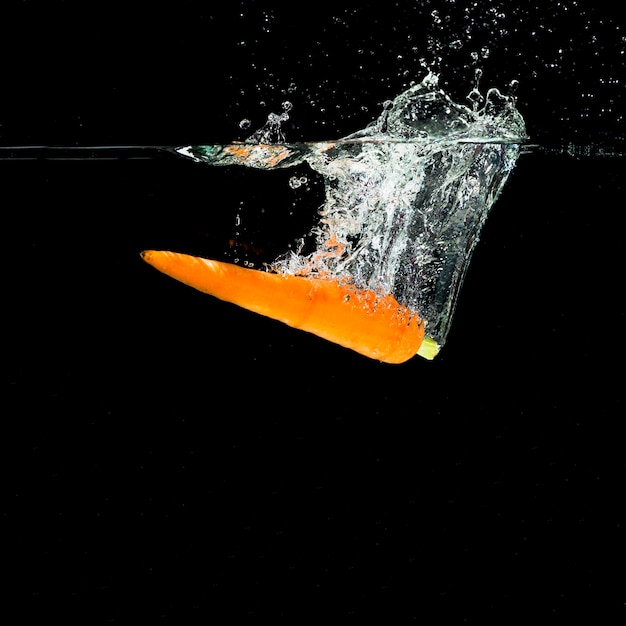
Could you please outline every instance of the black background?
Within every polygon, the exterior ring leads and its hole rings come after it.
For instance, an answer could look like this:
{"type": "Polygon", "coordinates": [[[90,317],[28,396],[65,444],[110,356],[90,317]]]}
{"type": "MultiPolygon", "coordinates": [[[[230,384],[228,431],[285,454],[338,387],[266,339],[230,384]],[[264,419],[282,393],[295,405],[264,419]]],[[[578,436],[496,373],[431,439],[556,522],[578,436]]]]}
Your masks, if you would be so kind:
{"type": "MultiPolygon", "coordinates": [[[[11,581],[0,590],[6,624],[57,618],[66,623],[229,623],[236,620],[299,623],[308,618],[362,623],[364,617],[387,623],[568,622],[574,617],[615,625],[625,620],[624,514],[622,242],[623,157],[572,157],[536,151],[522,155],[484,229],[464,285],[447,344],[433,363],[416,358],[401,366],[384,365],[191,290],[146,266],[138,255],[145,248],[177,249],[228,260],[270,258],[313,222],[320,185],[292,191],[280,175],[222,171],[167,155],[148,160],[0,161],[3,208],[3,395],[0,438],[2,566],[11,581]]],[[[275,6],[265,2],[176,2],[157,6],[139,3],[7,2],[0,13],[2,63],[1,146],[213,143],[245,138],[238,121],[248,117],[256,128],[287,99],[295,105],[285,129],[288,140],[332,139],[362,127],[379,114],[381,103],[424,75],[420,57],[430,63],[429,38],[442,42],[441,84],[458,101],[470,90],[476,65],[484,69],[483,88],[519,80],[519,105],[532,140],[544,146],[623,147],[624,31],[615,10],[590,2],[478,3],[416,2],[275,6]],[[470,53],[488,47],[475,64],[470,53]]]]}

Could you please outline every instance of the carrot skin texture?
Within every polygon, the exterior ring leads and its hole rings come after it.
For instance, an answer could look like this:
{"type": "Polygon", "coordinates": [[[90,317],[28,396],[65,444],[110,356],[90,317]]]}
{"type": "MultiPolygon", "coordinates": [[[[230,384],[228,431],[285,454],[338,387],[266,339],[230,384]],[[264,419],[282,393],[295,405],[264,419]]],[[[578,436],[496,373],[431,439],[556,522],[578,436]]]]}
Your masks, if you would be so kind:
{"type": "Polygon", "coordinates": [[[226,301],[316,335],[373,359],[389,363],[402,363],[413,357],[421,346],[424,336],[424,325],[415,312],[399,304],[392,295],[381,296],[370,290],[358,290],[335,279],[317,278],[267,272],[246,268],[231,264],[173,252],[148,250],[142,253],[142,258],[158,270],[192,287],[226,301]]]}

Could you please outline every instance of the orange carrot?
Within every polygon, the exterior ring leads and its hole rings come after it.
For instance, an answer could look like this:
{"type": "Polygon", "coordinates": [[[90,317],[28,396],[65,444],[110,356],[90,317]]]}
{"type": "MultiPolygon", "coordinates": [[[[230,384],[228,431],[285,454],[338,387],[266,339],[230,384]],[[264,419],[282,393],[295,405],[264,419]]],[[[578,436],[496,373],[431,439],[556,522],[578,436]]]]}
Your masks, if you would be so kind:
{"type": "Polygon", "coordinates": [[[249,269],[227,263],[166,251],[144,251],[141,258],[162,272],[190,286],[224,300],[314,334],[371,358],[390,363],[401,363],[411,358],[419,351],[424,339],[424,324],[414,312],[398,303],[392,295],[381,296],[370,290],[359,290],[333,279],[304,277],[249,269]]]}

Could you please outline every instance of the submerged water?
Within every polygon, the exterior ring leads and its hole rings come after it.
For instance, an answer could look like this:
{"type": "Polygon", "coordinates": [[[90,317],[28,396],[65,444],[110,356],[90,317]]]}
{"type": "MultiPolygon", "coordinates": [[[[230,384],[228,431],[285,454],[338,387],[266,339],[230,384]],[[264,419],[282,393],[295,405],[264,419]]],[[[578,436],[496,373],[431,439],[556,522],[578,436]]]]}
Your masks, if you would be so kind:
{"type": "MultiPolygon", "coordinates": [[[[305,163],[324,178],[325,197],[316,226],[296,247],[270,264],[273,271],[332,278],[392,296],[425,319],[427,335],[441,346],[445,342],[458,292],[485,219],[515,164],[526,136],[524,123],[515,106],[515,98],[491,88],[484,99],[475,90],[472,109],[454,102],[439,88],[434,74],[428,74],[425,79],[385,104],[382,114],[369,126],[338,141],[294,144],[271,142],[281,137],[279,116],[270,117],[267,124],[242,144],[181,147],[179,153],[217,166],[239,165],[260,169],[288,168],[305,163]]],[[[297,188],[302,180],[293,176],[291,186],[297,188]]]]}

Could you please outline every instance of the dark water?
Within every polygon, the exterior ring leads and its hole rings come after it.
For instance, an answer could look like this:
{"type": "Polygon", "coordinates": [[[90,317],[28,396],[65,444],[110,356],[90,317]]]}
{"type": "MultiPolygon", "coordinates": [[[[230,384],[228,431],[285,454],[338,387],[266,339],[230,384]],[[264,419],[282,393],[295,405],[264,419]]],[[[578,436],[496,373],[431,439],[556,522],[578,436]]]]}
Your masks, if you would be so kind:
{"type": "MultiPolygon", "coordinates": [[[[519,618],[557,625],[581,617],[610,624],[623,622],[624,449],[621,441],[623,328],[620,214],[624,190],[624,159],[532,153],[522,155],[487,221],[466,278],[446,345],[435,361],[413,360],[402,366],[384,366],[317,338],[204,296],[154,271],[138,258],[142,248],[165,248],[260,260],[309,227],[312,216],[293,212],[294,190],[260,174],[256,185],[244,188],[234,174],[168,156],[152,160],[0,162],[3,205],[4,309],[1,500],[2,565],[11,580],[2,590],[4,610],[19,609],[17,624],[54,618],[73,623],[274,621],[297,623],[304,618],[482,624],[519,618]]],[[[259,113],[258,102],[295,81],[327,103],[327,113],[312,117],[303,96],[297,128],[340,136],[333,124],[359,128],[358,115],[372,116],[344,94],[355,93],[376,110],[389,83],[371,85],[350,63],[362,62],[375,77],[397,77],[390,60],[410,69],[407,50],[422,43],[418,31],[408,46],[404,20],[392,38],[392,15],[380,19],[376,33],[367,30],[369,5],[354,16],[338,9],[334,20],[315,13],[318,36],[305,40],[319,75],[303,77],[305,52],[283,52],[291,16],[266,9],[276,40],[266,33],[262,5],[237,6],[248,18],[218,15],[200,3],[188,3],[170,14],[116,22],[114,11],[89,30],[96,16],[78,12],[86,24],[72,40],[62,17],[72,3],[47,3],[56,7],[56,36],[34,38],[44,68],[10,66],[0,122],[2,143],[182,143],[235,139],[238,119],[259,113]],[[228,55],[198,60],[202,36],[219,32],[228,55]],[[352,41],[341,72],[323,65],[345,51],[335,33],[352,41]],[[87,54],[92,67],[79,88],[77,59],[87,54]],[[226,116],[205,120],[203,107],[226,116]],[[106,24],[118,28],[115,46],[106,24]],[[281,76],[278,56],[289,58],[281,76]],[[247,40],[248,57],[236,42],[247,40]]],[[[587,99],[565,93],[575,49],[564,55],[563,72],[548,69],[522,81],[520,101],[530,134],[542,139],[622,140],[620,121],[609,116],[577,124],[587,99]]],[[[624,65],[610,65],[610,12],[599,27],[599,11],[558,22],[551,4],[543,19],[564,42],[579,34],[579,62],[592,64],[586,19],[604,43],[596,66],[575,76],[598,99],[612,89],[590,71],[619,74],[624,65]]],[[[508,73],[503,54],[489,60],[494,81],[508,73]]],[[[34,7],[25,2],[15,24],[26,31],[34,7]]],[[[524,60],[512,53],[514,70],[537,65],[526,48],[524,60]]]]}

